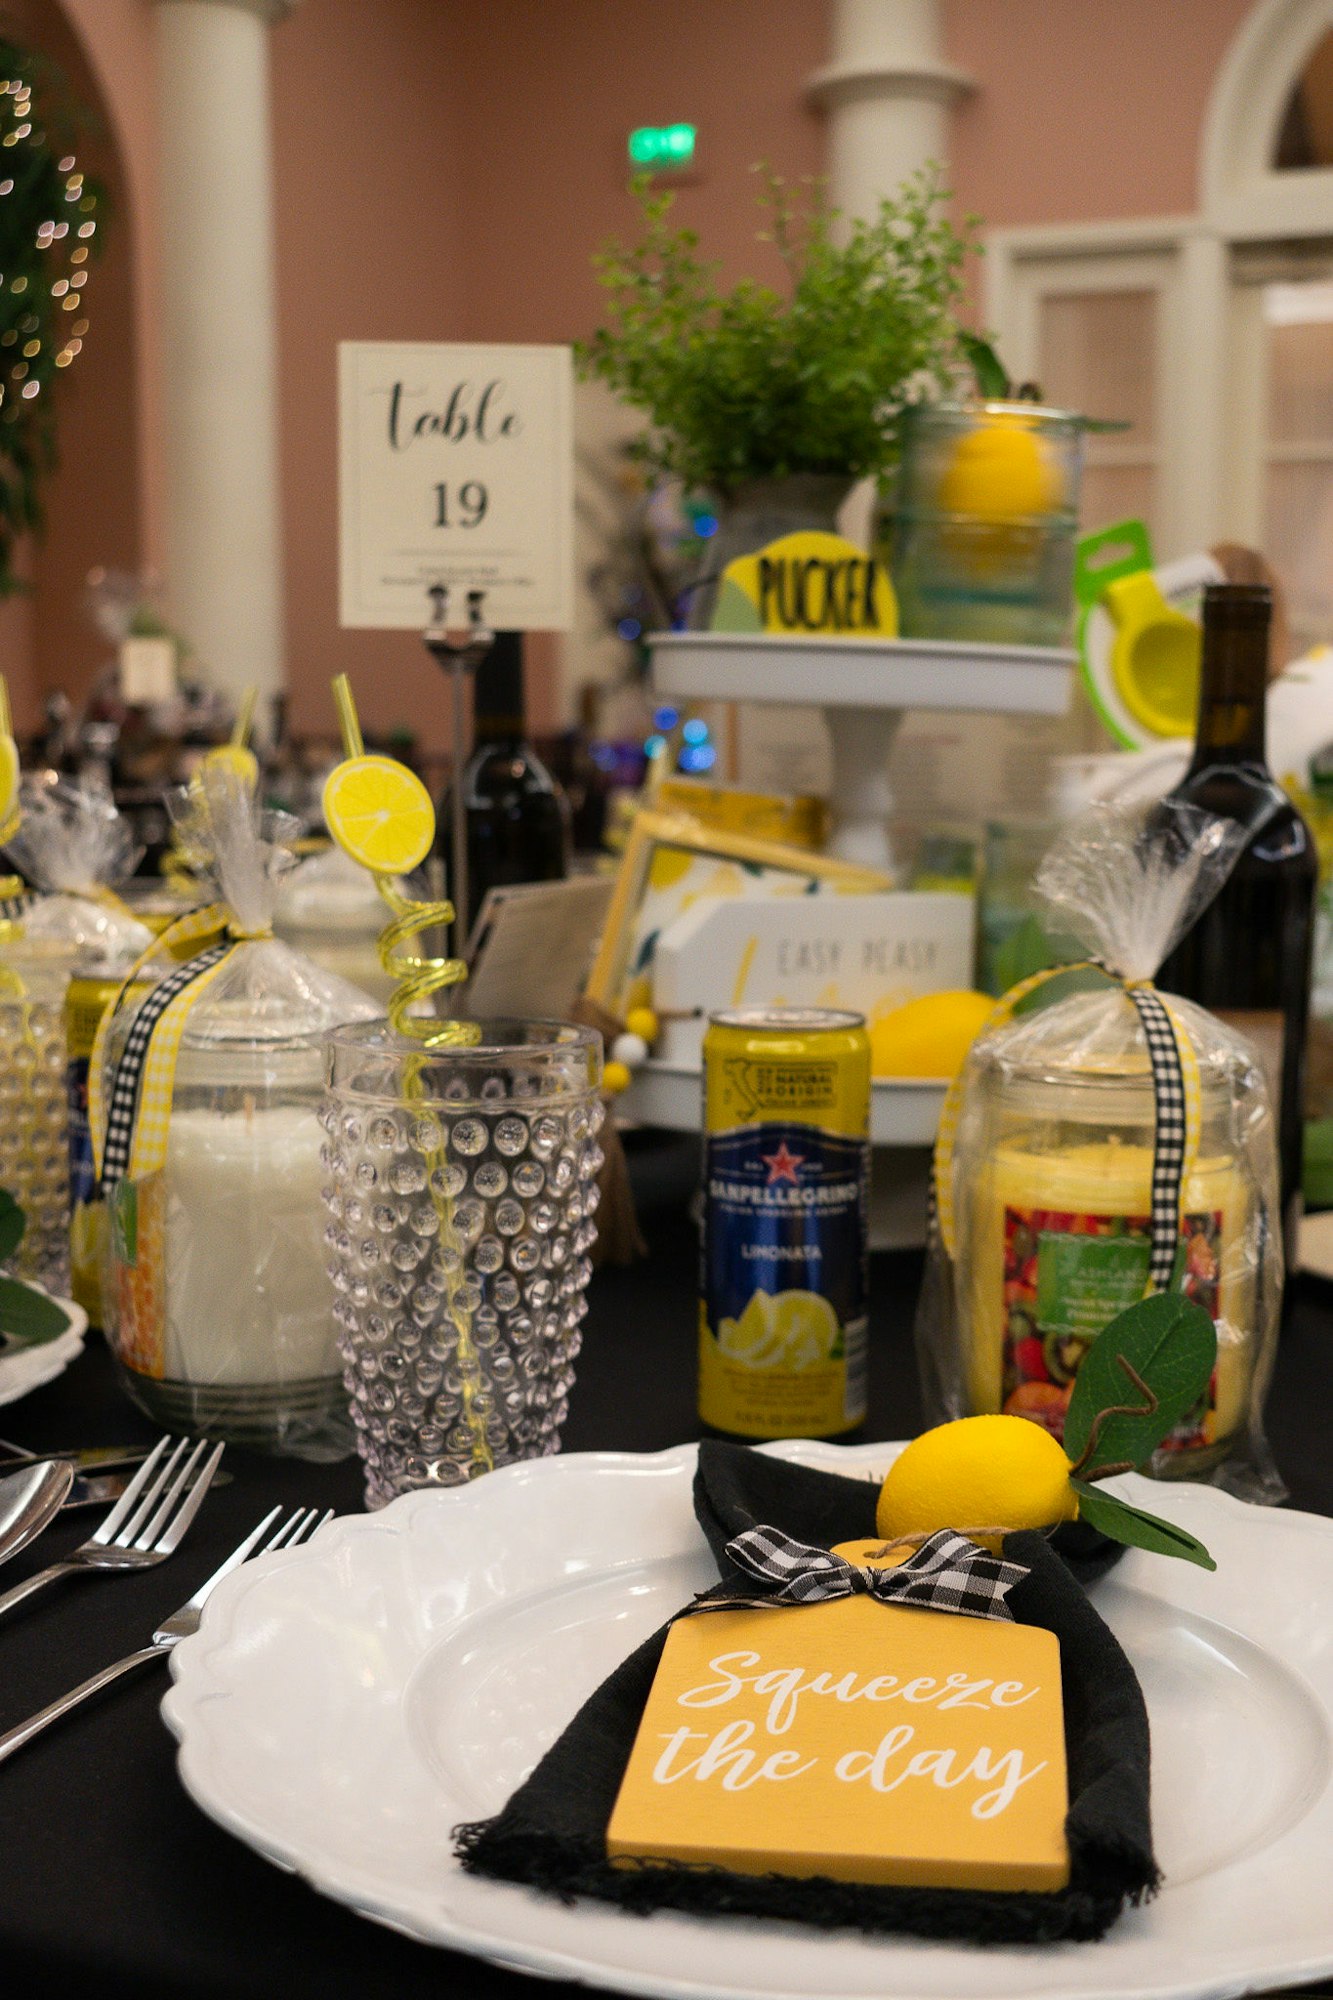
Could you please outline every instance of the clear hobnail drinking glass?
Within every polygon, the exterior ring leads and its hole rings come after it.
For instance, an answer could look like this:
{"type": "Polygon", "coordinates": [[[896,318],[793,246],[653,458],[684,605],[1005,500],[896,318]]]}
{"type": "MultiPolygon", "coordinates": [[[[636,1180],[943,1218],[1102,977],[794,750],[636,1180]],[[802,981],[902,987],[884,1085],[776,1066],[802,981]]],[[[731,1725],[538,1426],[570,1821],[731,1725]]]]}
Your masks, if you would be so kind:
{"type": "Polygon", "coordinates": [[[600,1038],[589,1030],[557,1022],[490,1021],[475,1046],[424,1049],[378,1022],[335,1030],[327,1039],[325,1235],[346,1382],[372,1509],[411,1488],[457,1485],[500,1464],[556,1452],[581,1339],[601,1159],[600,1038]]]}

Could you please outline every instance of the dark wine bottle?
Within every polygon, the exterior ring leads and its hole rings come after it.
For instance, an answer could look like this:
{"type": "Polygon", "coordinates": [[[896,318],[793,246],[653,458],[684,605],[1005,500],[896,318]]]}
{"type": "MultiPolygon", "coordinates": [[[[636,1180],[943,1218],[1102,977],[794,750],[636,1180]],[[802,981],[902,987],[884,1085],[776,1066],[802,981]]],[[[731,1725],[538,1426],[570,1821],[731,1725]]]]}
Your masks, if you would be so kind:
{"type": "MultiPolygon", "coordinates": [[[[474,708],[474,748],[462,774],[467,827],[468,903],[466,926],[469,931],[489,888],[562,878],[568,873],[570,856],[570,817],[566,796],[525,739],[522,634],[501,631],[476,673],[474,708]]],[[[452,799],[447,791],[439,815],[439,842],[451,883],[452,799]]]]}
{"type": "Polygon", "coordinates": [[[1263,584],[1208,585],[1203,603],[1203,648],[1197,739],[1192,763],[1171,796],[1254,829],[1223,888],[1162,966],[1156,984],[1198,1002],[1247,1035],[1261,1056],[1277,1116],[1284,1247],[1289,1271],[1293,1270],[1301,1206],[1304,1065],[1309,1002],[1317,857],[1309,827],[1270,773],[1266,759],[1265,721],[1271,593],[1263,584]]]}

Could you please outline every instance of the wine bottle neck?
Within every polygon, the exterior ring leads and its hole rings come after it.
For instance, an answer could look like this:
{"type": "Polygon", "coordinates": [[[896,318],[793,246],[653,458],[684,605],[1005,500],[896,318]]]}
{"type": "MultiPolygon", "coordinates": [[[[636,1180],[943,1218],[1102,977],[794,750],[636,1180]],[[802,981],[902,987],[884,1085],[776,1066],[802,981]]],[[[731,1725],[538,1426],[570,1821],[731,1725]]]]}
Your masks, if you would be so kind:
{"type": "Polygon", "coordinates": [[[1266,765],[1266,702],[1268,675],[1268,619],[1258,619],[1249,607],[1240,607],[1248,615],[1226,615],[1231,607],[1213,600],[1223,598],[1223,592],[1210,590],[1205,601],[1204,631],[1196,744],[1190,776],[1218,763],[1266,765]]]}
{"type": "Polygon", "coordinates": [[[522,742],[525,730],[522,634],[502,632],[497,634],[492,649],[477,670],[474,703],[474,742],[477,747],[522,742]]]}

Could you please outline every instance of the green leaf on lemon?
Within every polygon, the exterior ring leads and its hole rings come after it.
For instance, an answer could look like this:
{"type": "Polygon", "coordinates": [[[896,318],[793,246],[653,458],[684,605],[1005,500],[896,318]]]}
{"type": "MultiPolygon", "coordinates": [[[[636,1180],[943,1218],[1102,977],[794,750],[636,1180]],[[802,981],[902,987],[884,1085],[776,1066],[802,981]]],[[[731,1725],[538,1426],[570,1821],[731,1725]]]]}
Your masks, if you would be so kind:
{"type": "Polygon", "coordinates": [[[972,370],[978,394],[985,399],[1004,400],[1010,395],[1010,381],[992,343],[983,337],[961,330],[958,335],[959,345],[968,364],[972,370]]]}
{"type": "Polygon", "coordinates": [[[1080,1364],[1065,1419],[1063,1443],[1070,1460],[1076,1463],[1085,1451],[1099,1413],[1117,1406],[1142,1404],[1145,1400],[1121,1364],[1123,1358],[1147,1385],[1157,1400],[1155,1410],[1108,1416],[1097,1433],[1093,1456],[1080,1470],[1092,1477],[1099,1466],[1143,1464],[1173,1427],[1183,1419],[1205,1393],[1216,1361],[1216,1331],[1206,1310],[1175,1292],[1165,1292],[1140,1300],[1115,1317],[1092,1342],[1080,1364]]]}
{"type": "Polygon", "coordinates": [[[71,1325],[69,1316],[60,1305],[46,1295],[13,1279],[0,1277],[0,1334],[23,1345],[40,1345],[57,1337],[71,1325]]]}
{"type": "Polygon", "coordinates": [[[1216,1569],[1216,1563],[1202,1543],[1178,1525],[1131,1506],[1102,1488],[1093,1487],[1078,1478],[1070,1481],[1079,1501],[1079,1519],[1109,1538],[1126,1545],[1190,1561],[1210,1571],[1216,1569]]]}

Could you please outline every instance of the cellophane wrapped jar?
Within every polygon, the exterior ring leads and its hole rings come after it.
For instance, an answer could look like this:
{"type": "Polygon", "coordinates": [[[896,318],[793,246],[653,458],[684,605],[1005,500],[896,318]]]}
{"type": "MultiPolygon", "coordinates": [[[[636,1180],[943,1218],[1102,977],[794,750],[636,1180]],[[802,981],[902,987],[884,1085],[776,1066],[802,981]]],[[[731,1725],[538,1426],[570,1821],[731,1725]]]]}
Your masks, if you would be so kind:
{"type": "MultiPolygon", "coordinates": [[[[1028,1416],[1061,1437],[1072,1386],[1086,1348],[1106,1323],[1148,1289],[1156,1112],[1152,1067],[1141,1017],[1122,980],[1145,980],[1212,892],[1234,856],[1236,840],[1221,823],[1185,808],[1163,841],[1121,810],[1101,807],[1058,842],[1037,876],[1043,898],[1117,980],[1016,1017],[982,1035],[964,1066],[953,1147],[936,1158],[951,1212],[952,1256],[937,1245],[917,1329],[923,1379],[933,1418],[999,1412],[1028,1416]]],[[[1215,1321],[1219,1358],[1207,1394],[1168,1437],[1147,1469],[1166,1478],[1213,1478],[1256,1500],[1283,1497],[1262,1432],[1262,1406],[1271,1370],[1282,1289],[1275,1122],[1260,1061],[1244,1039],[1194,1003],[1171,996],[1166,1003],[1198,1069],[1198,1144],[1187,1150],[1179,1206],[1181,1248],[1175,1283],[1215,1321]]]]}
{"type": "Polygon", "coordinates": [[[26,1214],[25,1233],[8,1269],[63,1295],[68,1290],[70,1271],[69,1061],[64,1014],[68,983],[76,967],[111,977],[126,970],[151,942],[150,933],[121,904],[113,891],[134,866],[139,854],[127,825],[106,799],[63,782],[52,786],[25,782],[20,795],[21,828],[5,850],[38,892],[13,919],[0,924],[0,1186],[13,1195],[26,1214]]]}
{"type": "MultiPolygon", "coordinates": [[[[239,939],[188,1012],[175,1063],[164,1157],[154,1169],[123,1180],[112,1192],[103,1278],[104,1322],[126,1386],[136,1403],[165,1426],[312,1458],[337,1458],[352,1448],[323,1251],[319,1108],[323,1077],[322,1038],[329,1028],[379,1013],[373,999],[266,935],[282,852],[271,815],[261,820],[233,776],[213,775],[209,833],[215,876],[239,939]]],[[[112,1023],[105,1052],[104,1089],[109,1089],[132,1035],[137,1010],[130,1005],[112,1023]]]]}

